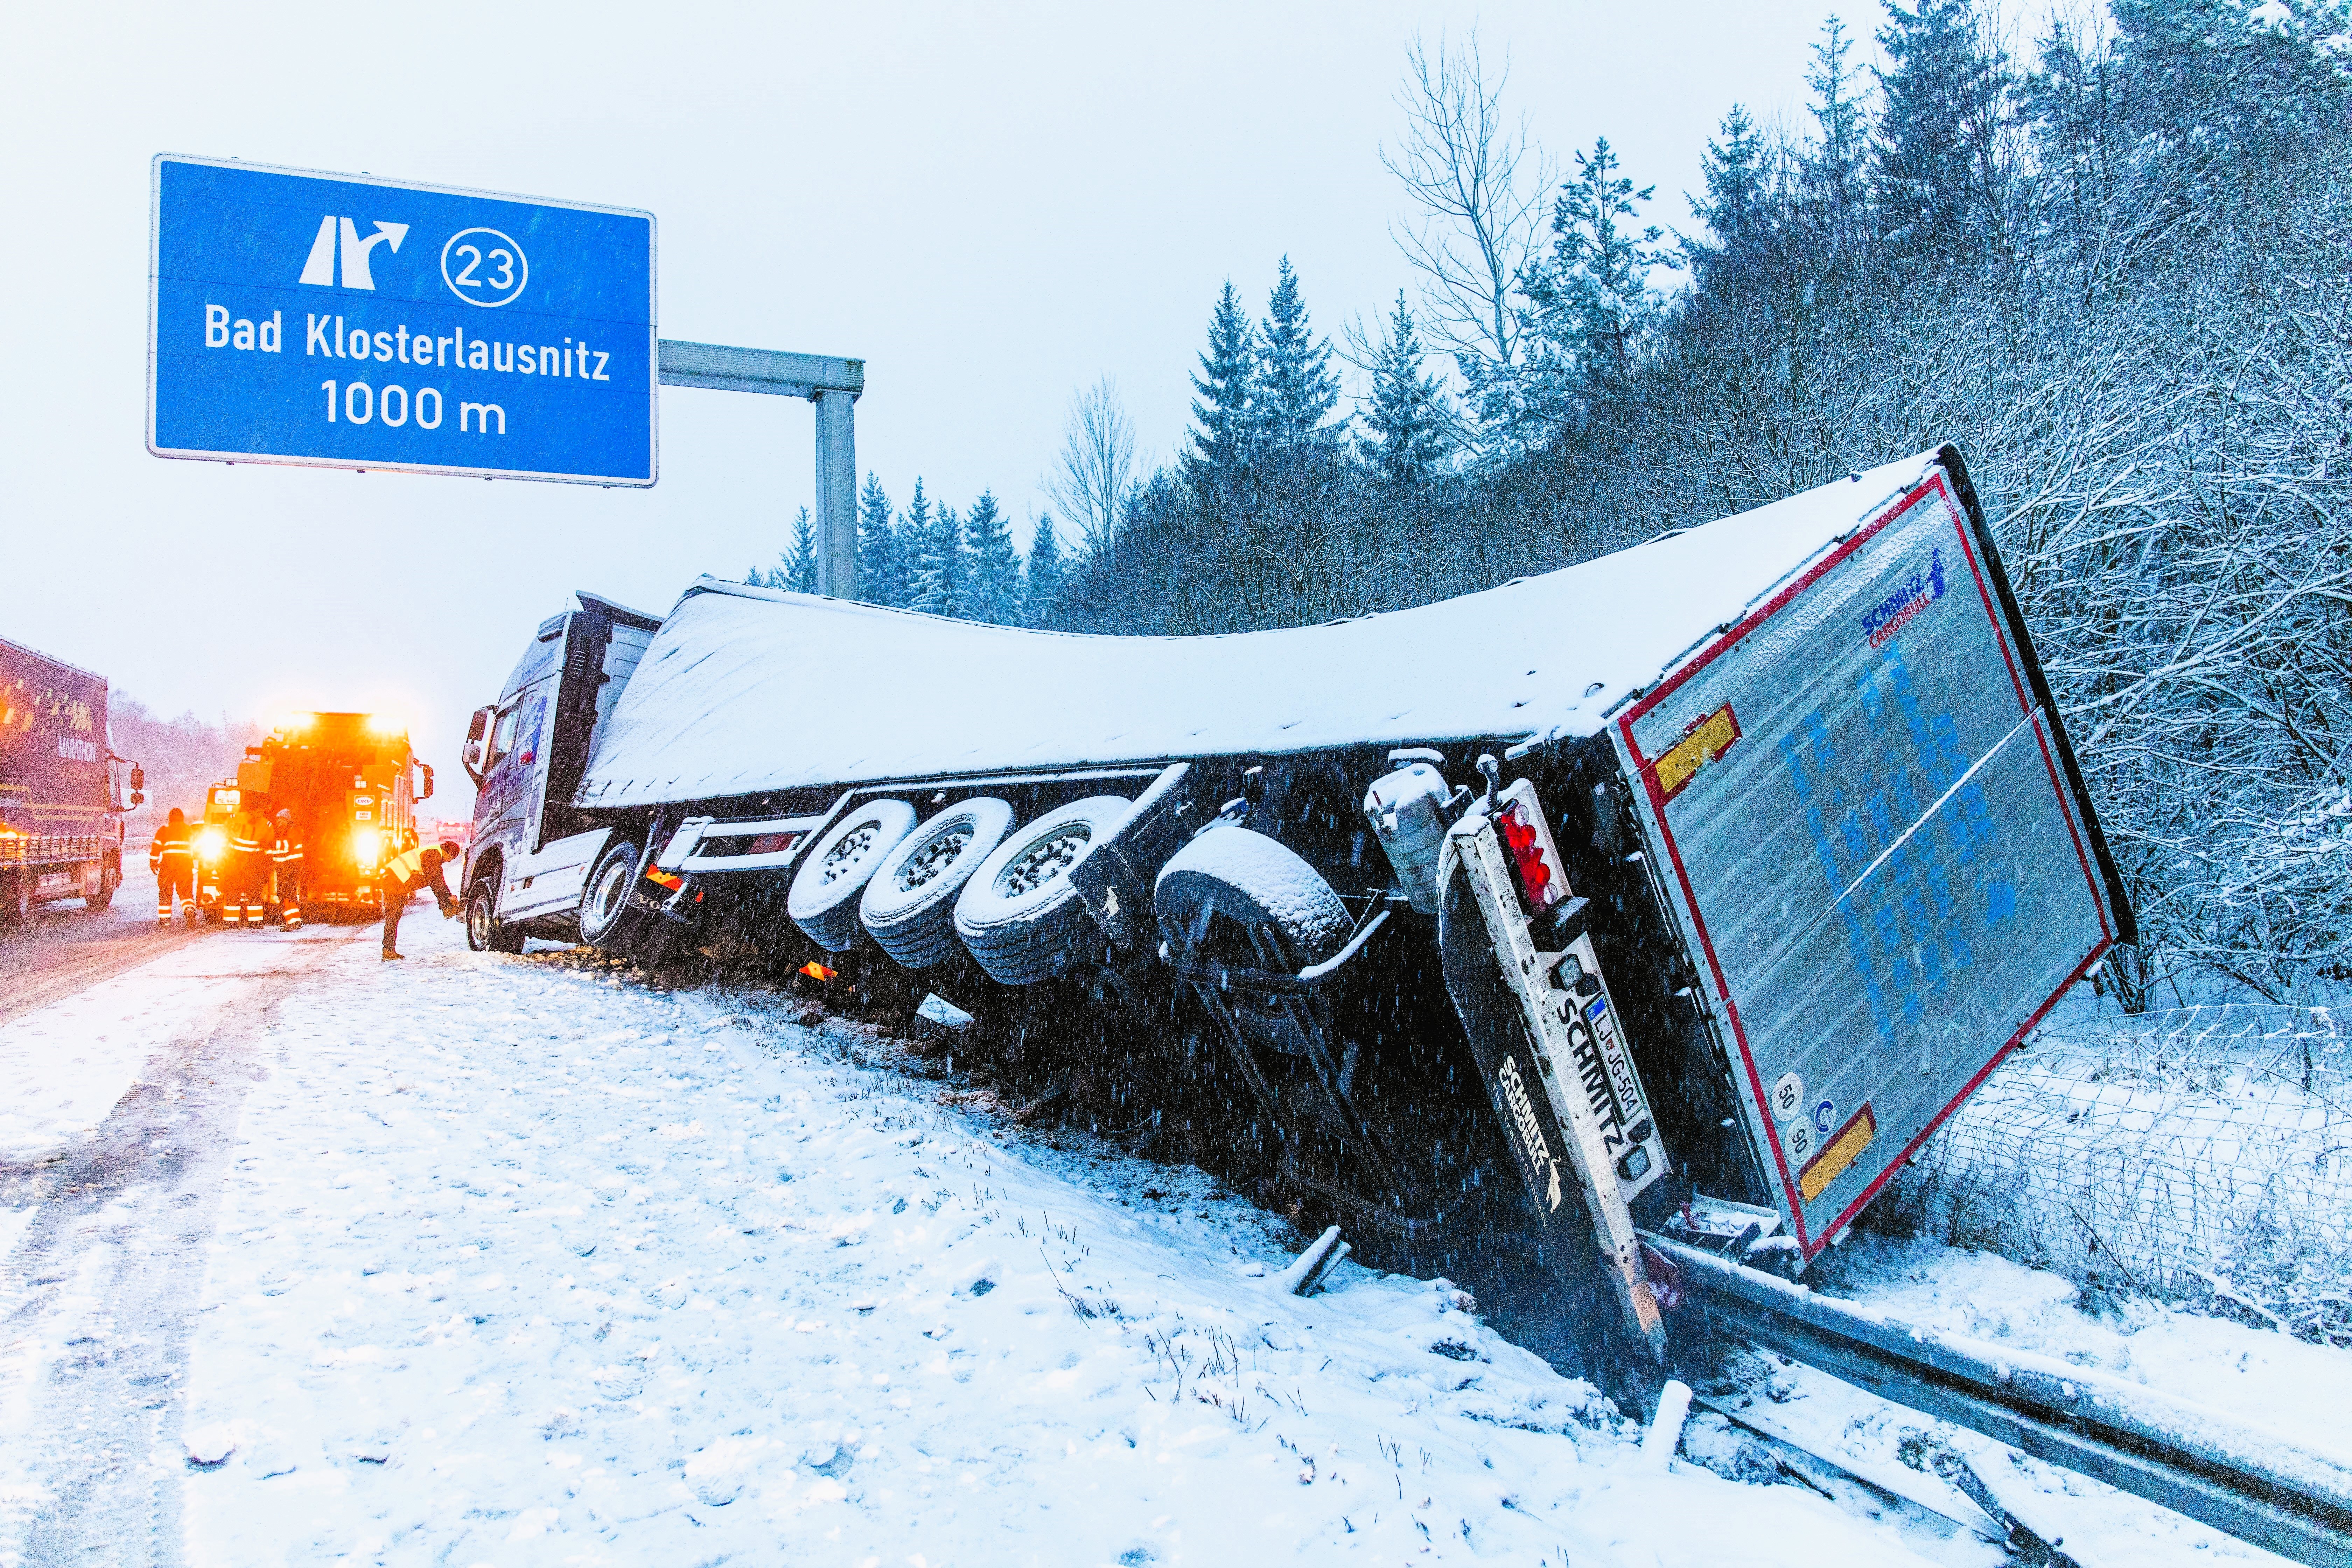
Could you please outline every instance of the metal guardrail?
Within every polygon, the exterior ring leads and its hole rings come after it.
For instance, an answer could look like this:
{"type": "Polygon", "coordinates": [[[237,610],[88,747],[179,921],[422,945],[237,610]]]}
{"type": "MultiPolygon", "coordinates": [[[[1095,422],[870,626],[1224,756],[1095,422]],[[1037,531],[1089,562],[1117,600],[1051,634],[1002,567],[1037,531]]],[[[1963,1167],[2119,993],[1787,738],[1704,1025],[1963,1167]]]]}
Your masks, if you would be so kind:
{"type": "Polygon", "coordinates": [[[2352,1467],[2147,1387],[2049,1358],[1913,1326],[1646,1232],[1643,1240],[1678,1268],[1688,1300],[1681,1310],[1909,1407],[1950,1422],[2097,1479],[2300,1563],[2333,1568],[2352,1564],[2352,1467]]]}

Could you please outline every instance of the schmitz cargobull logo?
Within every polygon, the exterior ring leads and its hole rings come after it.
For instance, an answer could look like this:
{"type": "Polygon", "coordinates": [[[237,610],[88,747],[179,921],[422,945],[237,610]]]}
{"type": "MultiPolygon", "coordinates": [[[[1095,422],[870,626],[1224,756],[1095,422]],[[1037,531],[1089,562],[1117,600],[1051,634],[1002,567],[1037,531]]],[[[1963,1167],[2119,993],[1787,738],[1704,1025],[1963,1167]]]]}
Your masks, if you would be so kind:
{"type": "Polygon", "coordinates": [[[1935,549],[1927,573],[1915,573],[1866,613],[1862,620],[1871,648],[1882,647],[1914,619],[1945,594],[1947,584],[1940,549],[1935,549]]]}
{"type": "Polygon", "coordinates": [[[1548,1145],[1516,1059],[1507,1058],[1497,1077],[1514,1135],[1529,1167],[1542,1173],[1548,1185],[1546,1211],[1557,1210],[1562,1202],[1563,1189],[1557,1159],[1548,1145]]]}

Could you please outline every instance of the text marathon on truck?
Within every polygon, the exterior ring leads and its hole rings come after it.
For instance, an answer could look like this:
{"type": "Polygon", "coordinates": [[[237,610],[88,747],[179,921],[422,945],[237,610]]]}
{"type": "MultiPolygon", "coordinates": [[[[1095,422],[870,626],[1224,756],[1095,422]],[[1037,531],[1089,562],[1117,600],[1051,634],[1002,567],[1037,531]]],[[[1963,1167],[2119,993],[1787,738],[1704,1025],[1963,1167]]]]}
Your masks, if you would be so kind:
{"type": "Polygon", "coordinates": [[[475,714],[465,758],[480,788],[464,891],[474,945],[508,951],[541,933],[650,961],[676,942],[839,967],[900,965],[982,1019],[1047,1034],[1092,1005],[1126,1015],[1073,1037],[1166,1054],[1153,1079],[1177,1086],[1209,1050],[1254,1107],[1243,1129],[1302,1205],[1410,1258],[1532,1216],[1573,1311],[1656,1354],[1665,1331],[1636,1231],[1654,1228],[1801,1270],[2063,993],[2133,930],[2117,879],[1958,454],[1948,447],[1580,565],[1433,605],[1317,627],[1201,638],[1091,637],[979,626],[701,579],[659,620],[587,595],[541,624],[496,700],[475,714]]]}
{"type": "Polygon", "coordinates": [[[654,483],[657,362],[654,220],[646,213],[162,155],[154,163],[149,445],[157,455],[638,485],[654,483]]]}

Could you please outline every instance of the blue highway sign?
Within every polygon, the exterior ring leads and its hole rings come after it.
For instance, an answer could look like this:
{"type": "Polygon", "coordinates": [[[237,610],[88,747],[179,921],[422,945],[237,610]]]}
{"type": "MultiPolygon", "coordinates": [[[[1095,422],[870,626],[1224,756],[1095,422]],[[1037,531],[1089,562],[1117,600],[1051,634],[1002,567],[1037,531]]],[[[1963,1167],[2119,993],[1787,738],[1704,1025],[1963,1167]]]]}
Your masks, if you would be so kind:
{"type": "Polygon", "coordinates": [[[656,479],[657,338],[655,218],[648,213],[163,154],[153,160],[148,446],[156,456],[646,486],[656,479]]]}

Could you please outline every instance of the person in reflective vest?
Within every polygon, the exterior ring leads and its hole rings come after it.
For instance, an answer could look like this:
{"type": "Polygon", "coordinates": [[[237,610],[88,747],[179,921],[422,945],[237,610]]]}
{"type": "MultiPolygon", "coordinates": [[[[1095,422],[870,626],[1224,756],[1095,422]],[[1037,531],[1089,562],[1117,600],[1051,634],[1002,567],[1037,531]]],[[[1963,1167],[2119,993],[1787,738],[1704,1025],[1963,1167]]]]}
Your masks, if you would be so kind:
{"type": "Polygon", "coordinates": [[[382,955],[386,962],[403,959],[394,947],[403,910],[413,892],[430,888],[445,919],[456,917],[459,908],[443,876],[442,866],[458,861],[462,847],[454,840],[444,840],[436,845],[418,845],[400,852],[385,862],[378,880],[383,912],[382,955]]]}
{"type": "Polygon", "coordinates": [[[276,879],[276,891],[280,909],[280,927],[287,931],[299,931],[302,921],[300,904],[304,860],[303,837],[295,828],[291,809],[280,809],[274,819],[275,837],[270,854],[276,879]]]}
{"type": "Polygon", "coordinates": [[[227,829],[227,854],[222,879],[222,914],[225,924],[259,930],[263,925],[265,894],[269,866],[268,852],[275,834],[266,816],[253,805],[245,805],[232,817],[227,829]]]}
{"type": "Polygon", "coordinates": [[[194,840],[194,830],[180,807],[170,809],[167,821],[157,829],[151,845],[149,862],[157,878],[158,915],[158,927],[169,927],[173,910],[173,893],[177,891],[185,920],[193,926],[198,919],[194,883],[195,862],[194,840]]]}

